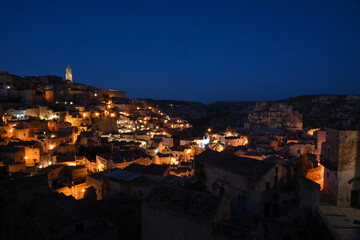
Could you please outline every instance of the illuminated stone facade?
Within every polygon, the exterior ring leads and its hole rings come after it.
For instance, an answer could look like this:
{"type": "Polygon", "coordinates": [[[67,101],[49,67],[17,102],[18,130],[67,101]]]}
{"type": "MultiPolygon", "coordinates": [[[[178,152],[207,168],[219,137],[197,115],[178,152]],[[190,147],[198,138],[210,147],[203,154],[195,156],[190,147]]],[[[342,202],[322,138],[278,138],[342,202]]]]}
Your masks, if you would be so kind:
{"type": "Polygon", "coordinates": [[[72,70],[69,64],[68,67],[67,66],[66,71],[65,80],[67,80],[72,82],[72,70]]]}
{"type": "Polygon", "coordinates": [[[325,165],[324,174],[324,189],[328,194],[333,202],[339,207],[349,207],[353,206],[356,207],[360,205],[360,159],[359,155],[360,149],[360,131],[339,130],[329,129],[327,131],[324,167],[325,165]]]}

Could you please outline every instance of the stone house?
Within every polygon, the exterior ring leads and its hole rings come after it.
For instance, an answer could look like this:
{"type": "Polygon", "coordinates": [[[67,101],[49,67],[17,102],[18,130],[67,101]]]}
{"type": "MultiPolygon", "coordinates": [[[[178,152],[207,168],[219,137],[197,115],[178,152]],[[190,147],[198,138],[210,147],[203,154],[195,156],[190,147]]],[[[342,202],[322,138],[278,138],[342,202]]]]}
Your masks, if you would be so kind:
{"type": "Polygon", "coordinates": [[[170,167],[167,165],[158,165],[156,164],[144,165],[134,163],[123,169],[126,171],[141,174],[147,179],[155,182],[159,182],[166,178],[169,174],[170,167]]]}
{"type": "Polygon", "coordinates": [[[96,155],[96,161],[98,168],[99,171],[110,169],[118,168],[122,169],[133,163],[145,164],[145,165],[149,164],[150,159],[149,158],[145,153],[140,150],[131,150],[127,149],[127,150],[113,152],[109,153],[105,153],[100,155],[96,155]]]}
{"type": "Polygon", "coordinates": [[[0,158],[2,163],[6,165],[25,161],[25,150],[22,148],[15,147],[11,146],[6,146],[0,145],[0,158]]]}
{"type": "Polygon", "coordinates": [[[275,161],[263,161],[251,158],[244,157],[240,157],[228,151],[219,152],[208,149],[195,157],[195,173],[197,180],[201,181],[205,184],[207,189],[213,194],[221,196],[224,195],[233,200],[233,209],[234,217],[238,219],[248,219],[252,220],[256,217],[268,217],[278,215],[281,210],[279,204],[268,201],[269,197],[273,194],[274,190],[281,188],[286,182],[286,170],[283,165],[275,161]]]}
{"type": "Polygon", "coordinates": [[[154,163],[157,164],[163,164],[174,165],[178,164],[178,162],[177,160],[171,153],[165,154],[159,152],[159,153],[156,154],[154,158],[154,163]]]}
{"type": "Polygon", "coordinates": [[[11,142],[10,141],[9,146],[20,147],[18,148],[23,148],[25,152],[24,161],[25,159],[25,166],[28,167],[32,167],[39,163],[40,161],[41,149],[42,151],[41,143],[36,141],[19,141],[17,142],[11,142]]]}
{"type": "Polygon", "coordinates": [[[327,129],[327,133],[325,147],[325,154],[323,163],[324,167],[324,189],[328,194],[335,205],[339,207],[360,207],[360,155],[359,157],[360,149],[360,131],[350,130],[327,129]]]}

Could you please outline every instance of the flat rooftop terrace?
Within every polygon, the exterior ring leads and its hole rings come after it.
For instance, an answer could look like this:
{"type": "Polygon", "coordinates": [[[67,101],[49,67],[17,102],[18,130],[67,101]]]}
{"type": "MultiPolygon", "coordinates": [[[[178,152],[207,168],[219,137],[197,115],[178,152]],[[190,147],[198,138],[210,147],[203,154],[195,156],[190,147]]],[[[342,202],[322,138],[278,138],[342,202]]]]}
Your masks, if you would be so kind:
{"type": "Polygon", "coordinates": [[[339,208],[335,206],[326,204],[320,204],[317,210],[318,215],[322,218],[323,222],[324,222],[335,239],[347,240],[351,240],[360,239],[360,209],[352,208],[339,208]],[[359,224],[354,223],[355,220],[357,220],[359,224]]]}

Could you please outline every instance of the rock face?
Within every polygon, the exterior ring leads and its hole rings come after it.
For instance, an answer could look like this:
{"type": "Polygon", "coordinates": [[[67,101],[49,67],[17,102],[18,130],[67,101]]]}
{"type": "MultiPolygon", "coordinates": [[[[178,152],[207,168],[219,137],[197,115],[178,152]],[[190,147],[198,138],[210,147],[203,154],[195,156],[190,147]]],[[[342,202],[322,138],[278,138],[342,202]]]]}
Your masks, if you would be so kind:
{"type": "Polygon", "coordinates": [[[252,127],[259,128],[290,128],[301,129],[303,126],[303,120],[302,116],[299,112],[294,110],[292,106],[284,103],[272,102],[258,102],[253,110],[253,112],[248,115],[248,121],[251,123],[252,127]]]}
{"type": "Polygon", "coordinates": [[[285,103],[293,106],[294,110],[299,111],[303,116],[304,122],[304,126],[313,128],[326,126],[327,127],[341,129],[360,129],[360,95],[309,95],[305,96],[300,96],[293,98],[285,99],[277,102],[285,103]]]}
{"type": "Polygon", "coordinates": [[[217,102],[207,105],[201,103],[181,101],[172,101],[150,100],[148,101],[156,105],[164,112],[173,117],[179,117],[190,121],[197,120],[201,120],[200,126],[211,126],[222,131],[229,127],[243,127],[245,122],[253,123],[253,125],[263,124],[263,127],[282,127],[289,128],[293,127],[297,128],[303,126],[307,128],[316,128],[327,127],[339,129],[355,129],[360,130],[360,95],[306,95],[277,101],[261,102],[217,102]]]}

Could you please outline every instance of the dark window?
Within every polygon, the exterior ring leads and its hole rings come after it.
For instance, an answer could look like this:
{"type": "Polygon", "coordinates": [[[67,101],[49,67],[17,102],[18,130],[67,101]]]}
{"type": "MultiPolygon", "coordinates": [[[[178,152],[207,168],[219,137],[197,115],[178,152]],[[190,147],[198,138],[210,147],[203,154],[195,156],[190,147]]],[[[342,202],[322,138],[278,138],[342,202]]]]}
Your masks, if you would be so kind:
{"type": "Polygon", "coordinates": [[[359,191],[355,190],[352,190],[351,193],[351,207],[359,207],[359,191]]]}
{"type": "Polygon", "coordinates": [[[245,211],[246,207],[246,197],[244,196],[238,195],[237,198],[237,207],[241,209],[243,211],[245,211]]]}
{"type": "Polygon", "coordinates": [[[269,190],[270,188],[270,182],[266,182],[266,190],[269,190]]]}
{"type": "Polygon", "coordinates": [[[271,204],[272,203],[268,202],[264,204],[264,217],[269,217],[270,215],[270,210],[271,204]]]}
{"type": "Polygon", "coordinates": [[[273,206],[273,216],[278,216],[280,211],[279,212],[280,208],[279,210],[279,205],[276,203],[274,203],[273,206]]]}
{"type": "Polygon", "coordinates": [[[278,173],[278,167],[276,167],[276,171],[275,171],[277,175],[278,173]]]}
{"type": "Polygon", "coordinates": [[[223,195],[225,190],[224,187],[220,187],[219,190],[219,195],[223,195]]]}
{"type": "Polygon", "coordinates": [[[329,178],[329,172],[327,172],[327,178],[329,178]]]}
{"type": "Polygon", "coordinates": [[[84,228],[83,223],[78,223],[80,224],[76,224],[75,228],[76,232],[83,232],[84,228]]]}
{"type": "Polygon", "coordinates": [[[277,174],[274,178],[274,187],[275,189],[278,184],[278,176],[277,174]]]}

